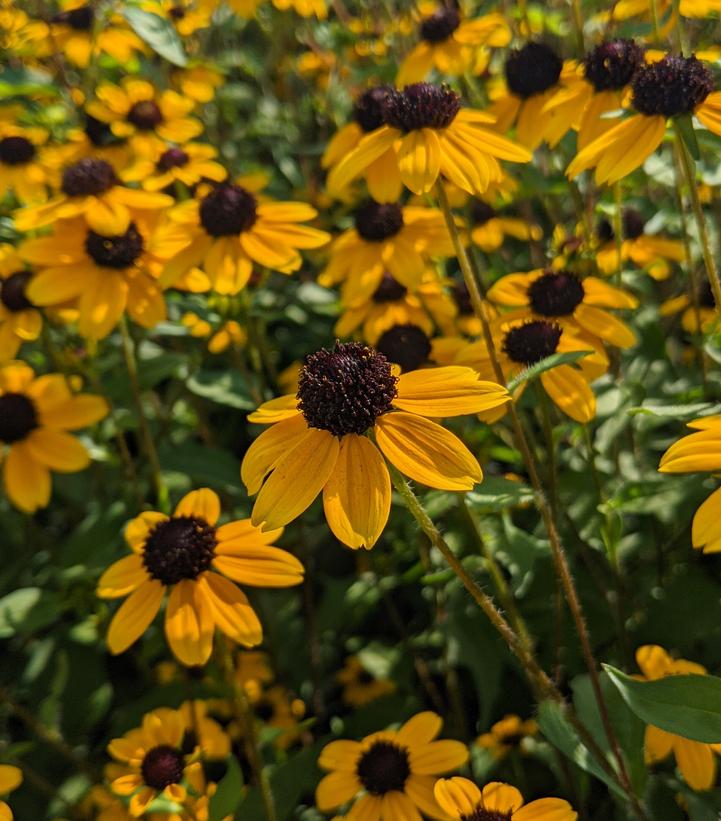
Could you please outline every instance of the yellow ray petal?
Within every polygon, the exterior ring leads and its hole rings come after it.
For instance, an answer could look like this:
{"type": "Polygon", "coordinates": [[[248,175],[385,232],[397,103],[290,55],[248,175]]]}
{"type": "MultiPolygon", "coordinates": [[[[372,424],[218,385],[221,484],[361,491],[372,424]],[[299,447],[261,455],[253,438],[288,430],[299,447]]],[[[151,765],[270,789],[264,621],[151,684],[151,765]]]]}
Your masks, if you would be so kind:
{"type": "Polygon", "coordinates": [[[409,372],[401,375],[398,380],[397,387],[398,394],[393,403],[398,408],[425,416],[434,417],[444,417],[475,413],[497,407],[509,401],[511,397],[505,388],[495,383],[481,380],[478,373],[470,367],[456,366],[443,366],[436,368],[409,372]]]}

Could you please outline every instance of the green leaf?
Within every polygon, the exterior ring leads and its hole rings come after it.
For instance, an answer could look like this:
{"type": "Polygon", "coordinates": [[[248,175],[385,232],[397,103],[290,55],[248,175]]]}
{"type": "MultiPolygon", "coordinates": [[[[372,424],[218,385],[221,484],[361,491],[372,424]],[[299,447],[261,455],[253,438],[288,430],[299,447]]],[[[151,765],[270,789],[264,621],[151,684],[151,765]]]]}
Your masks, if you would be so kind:
{"type": "Polygon", "coordinates": [[[170,22],[153,13],[148,12],[136,7],[124,8],[122,13],[136,34],[160,56],[177,66],[183,67],[187,65],[187,58],[180,39],[176,31],[170,22]]]}
{"type": "Polygon", "coordinates": [[[694,128],[691,114],[678,115],[674,120],[675,126],[691,156],[696,161],[700,160],[700,152],[694,128]]]}
{"type": "Polygon", "coordinates": [[[703,675],[675,675],[651,681],[640,681],[629,676],[609,665],[603,664],[604,668],[632,711],[644,721],[673,734],[704,743],[721,743],[721,678],[703,675]]]}
{"type": "Polygon", "coordinates": [[[231,756],[227,763],[227,772],[218,784],[216,792],[211,797],[209,801],[209,821],[221,821],[225,816],[233,814],[239,805],[243,797],[242,789],[244,784],[243,774],[235,756],[231,756]]]}
{"type": "Polygon", "coordinates": [[[60,599],[56,593],[36,587],[19,588],[0,599],[0,638],[8,638],[19,632],[27,633],[44,628],[55,621],[61,609],[60,599]]]}
{"type": "Polygon", "coordinates": [[[544,359],[525,369],[514,378],[508,382],[508,389],[512,394],[521,384],[534,379],[546,371],[563,364],[572,364],[594,352],[591,351],[573,351],[569,352],[556,353],[544,359]]]}
{"type": "Polygon", "coordinates": [[[201,370],[189,378],[187,382],[187,387],[192,393],[220,404],[243,410],[254,410],[257,405],[251,397],[248,386],[241,374],[233,370],[227,371],[201,370]]]}
{"type": "Polygon", "coordinates": [[[58,89],[54,87],[51,75],[24,67],[19,68],[7,69],[0,73],[0,98],[8,98],[12,97],[41,95],[50,96],[58,96],[58,89]]]}
{"type": "Polygon", "coordinates": [[[533,491],[529,486],[522,483],[495,476],[485,476],[478,490],[466,493],[466,499],[468,503],[475,512],[493,512],[533,502],[533,491]]]}

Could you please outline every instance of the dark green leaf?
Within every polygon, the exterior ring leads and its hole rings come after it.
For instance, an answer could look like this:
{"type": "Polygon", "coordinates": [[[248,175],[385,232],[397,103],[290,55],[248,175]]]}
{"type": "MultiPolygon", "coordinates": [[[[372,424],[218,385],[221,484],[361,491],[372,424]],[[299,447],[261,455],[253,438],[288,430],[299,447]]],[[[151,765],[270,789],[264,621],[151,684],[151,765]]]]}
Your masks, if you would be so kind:
{"type": "Polygon", "coordinates": [[[123,14],[130,25],[139,37],[159,55],[175,65],[183,67],[187,64],[187,58],[178,34],[170,22],[157,15],[136,7],[128,7],[123,10],[123,14]]]}
{"type": "Polygon", "coordinates": [[[533,492],[530,487],[520,482],[513,481],[497,476],[486,476],[477,490],[466,493],[466,499],[468,503],[475,512],[485,512],[498,511],[533,502],[533,492]]]}
{"type": "Polygon", "coordinates": [[[535,378],[554,367],[564,364],[572,364],[594,352],[590,351],[572,351],[570,352],[557,353],[548,357],[525,369],[514,378],[508,382],[508,389],[512,394],[522,384],[535,378]]]}
{"type": "Polygon", "coordinates": [[[676,128],[682,139],[692,158],[697,162],[700,158],[700,152],[694,128],[691,114],[684,114],[676,117],[674,121],[676,128]]]}
{"type": "Polygon", "coordinates": [[[242,772],[235,756],[231,756],[227,763],[227,772],[218,784],[216,792],[211,797],[209,803],[209,821],[221,821],[226,816],[234,813],[240,803],[243,796],[242,790],[244,781],[242,772]]]}
{"type": "Polygon", "coordinates": [[[243,410],[254,410],[257,404],[251,397],[248,386],[241,374],[234,370],[226,371],[202,370],[188,379],[187,386],[192,393],[220,404],[243,410]]]}

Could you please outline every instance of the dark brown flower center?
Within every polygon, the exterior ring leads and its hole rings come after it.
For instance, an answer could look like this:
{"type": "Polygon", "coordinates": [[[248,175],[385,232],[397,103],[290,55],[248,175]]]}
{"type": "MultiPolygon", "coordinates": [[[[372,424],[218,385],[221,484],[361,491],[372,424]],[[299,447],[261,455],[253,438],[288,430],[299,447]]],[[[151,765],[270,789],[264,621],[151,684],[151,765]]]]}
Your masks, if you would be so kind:
{"type": "Polygon", "coordinates": [[[396,301],[402,299],[407,293],[407,288],[395,279],[388,271],[384,272],[380,283],[373,294],[372,298],[375,303],[381,304],[396,301]]]}
{"type": "Polygon", "coordinates": [[[632,104],[637,111],[648,116],[658,115],[668,117],[691,112],[714,90],[714,82],[712,74],[706,66],[694,56],[667,55],[657,62],[641,66],[633,80],[632,87],[633,91],[632,104]]]}
{"type": "Polygon", "coordinates": [[[506,81],[510,90],[519,97],[525,99],[544,92],[551,88],[558,82],[562,68],[562,59],[549,47],[539,42],[529,42],[520,49],[512,50],[507,59],[505,66],[506,81]]]}
{"type": "Polygon", "coordinates": [[[168,13],[173,20],[178,21],[184,19],[187,13],[185,9],[181,6],[175,5],[170,8],[168,13]]]}
{"type": "Polygon", "coordinates": [[[699,304],[701,307],[715,309],[715,301],[712,289],[708,280],[704,280],[699,290],[699,304]]]}
{"type": "Polygon", "coordinates": [[[566,271],[548,271],[542,275],[531,284],[528,290],[529,299],[534,312],[549,317],[554,317],[570,315],[583,300],[585,293],[582,282],[576,275],[566,271]]]}
{"type": "Polygon", "coordinates": [[[148,750],[141,764],[141,772],[145,785],[161,792],[169,785],[178,783],[183,779],[184,758],[180,750],[169,745],[160,745],[148,750]]]}
{"type": "Polygon", "coordinates": [[[0,280],[0,301],[10,312],[17,312],[34,307],[32,303],[27,299],[26,290],[28,284],[32,276],[31,272],[27,271],[20,271],[11,274],[3,280],[0,280]]]}
{"type": "Polygon", "coordinates": [[[172,147],[163,152],[156,163],[156,168],[160,171],[164,172],[176,167],[182,167],[188,164],[190,158],[187,152],[178,147],[172,147]]]}
{"type": "Polygon", "coordinates": [[[383,109],[383,103],[387,96],[393,89],[389,86],[382,85],[367,90],[359,96],[354,105],[353,112],[353,118],[360,126],[364,132],[368,133],[379,128],[384,124],[383,109]]]}
{"type": "Polygon", "coordinates": [[[387,358],[372,348],[360,343],[337,343],[332,352],[324,349],[306,357],[300,376],[297,395],[299,402],[298,406],[309,426],[328,431],[339,438],[349,433],[362,434],[374,425],[377,418],[390,410],[397,393],[396,381],[387,358]]]}
{"type": "Polygon", "coordinates": [[[556,322],[538,321],[531,321],[513,328],[506,333],[503,343],[503,350],[512,361],[528,367],[550,356],[555,353],[562,334],[562,329],[556,322]]]}
{"type": "Polygon", "coordinates": [[[143,253],[144,247],[143,237],[138,231],[134,223],[131,223],[127,231],[123,235],[105,236],[88,229],[85,244],[85,249],[88,254],[98,265],[118,269],[124,269],[133,265],[143,253]]]}
{"type": "Polygon", "coordinates": [[[460,281],[453,284],[451,291],[451,295],[458,309],[459,314],[462,316],[474,315],[474,312],[469,292],[465,282],[460,281]]]}
{"type": "Polygon", "coordinates": [[[460,109],[460,99],[456,92],[445,86],[433,85],[429,83],[416,83],[405,87],[402,91],[390,91],[383,103],[383,112],[384,120],[388,125],[406,132],[423,128],[441,129],[450,126],[460,109]]]}
{"type": "Polygon", "coordinates": [[[0,396],[0,443],[9,444],[25,439],[30,432],[39,426],[38,415],[34,403],[25,394],[9,392],[0,396]]]}
{"type": "Polygon", "coordinates": [[[645,220],[637,209],[628,208],[623,211],[623,231],[625,239],[636,239],[643,235],[645,226],[645,220]]]}
{"type": "Polygon", "coordinates": [[[420,35],[423,40],[432,43],[439,43],[444,41],[450,37],[460,24],[460,15],[458,9],[449,4],[440,8],[431,15],[422,20],[420,27],[420,35]]]}
{"type": "Polygon", "coordinates": [[[66,168],[63,173],[61,189],[68,196],[85,196],[98,195],[107,191],[119,182],[112,166],[106,161],[95,158],[84,158],[66,168]]]}
{"type": "Polygon", "coordinates": [[[150,576],[167,586],[175,584],[184,579],[194,579],[210,567],[217,543],[214,528],[201,518],[192,516],[178,516],[159,523],[149,532],[143,552],[143,563],[150,576]]]}
{"type": "Polygon", "coordinates": [[[511,821],[512,817],[512,813],[501,812],[496,810],[486,809],[481,806],[477,806],[473,813],[461,816],[461,821],[511,821]]]}
{"type": "Polygon", "coordinates": [[[257,217],[257,199],[249,192],[240,186],[229,183],[224,183],[215,187],[213,191],[204,197],[200,205],[200,221],[207,233],[216,237],[236,235],[249,230],[255,224],[257,217]]]}
{"type": "Polygon", "coordinates": [[[361,237],[368,241],[379,242],[396,235],[402,228],[404,224],[402,207],[393,203],[381,204],[371,201],[355,211],[355,227],[361,237]]]}
{"type": "Polygon", "coordinates": [[[625,87],[632,79],[644,59],[644,49],[633,40],[625,39],[616,39],[599,44],[589,52],[584,59],[584,71],[586,79],[593,85],[596,91],[613,90],[619,90],[625,87]]]}
{"type": "Polygon", "coordinates": [[[59,13],[52,18],[52,22],[68,25],[75,30],[80,31],[88,31],[92,28],[94,21],[94,11],[91,6],[87,5],[59,13]]]}
{"type": "Polygon", "coordinates": [[[23,136],[10,136],[0,139],[0,162],[11,166],[26,164],[32,161],[36,155],[36,149],[32,142],[23,136]]]}
{"type": "Polygon", "coordinates": [[[374,676],[365,669],[361,669],[358,673],[356,679],[356,683],[363,685],[369,685],[375,682],[374,676]]]}
{"type": "Polygon", "coordinates": [[[427,363],[431,352],[431,344],[429,338],[421,328],[412,324],[395,325],[383,333],[376,344],[376,348],[391,362],[400,366],[403,371],[410,371],[415,370],[427,363]]]}
{"type": "Polygon", "coordinates": [[[85,124],[84,131],[89,140],[97,147],[104,147],[110,145],[124,143],[123,139],[117,137],[112,131],[109,124],[105,123],[86,113],[85,116],[85,124]]]}
{"type": "Polygon", "coordinates": [[[361,757],[356,766],[356,775],[369,794],[376,796],[382,796],[391,791],[402,791],[410,774],[409,756],[407,750],[391,742],[383,741],[376,741],[361,757]]]}
{"type": "Polygon", "coordinates": [[[496,216],[497,212],[491,205],[481,200],[473,200],[471,206],[471,218],[474,225],[483,225],[496,216]]]}
{"type": "Polygon", "coordinates": [[[157,103],[152,100],[143,100],[132,105],[127,115],[127,120],[134,125],[141,131],[151,131],[163,122],[163,115],[157,103]]]}

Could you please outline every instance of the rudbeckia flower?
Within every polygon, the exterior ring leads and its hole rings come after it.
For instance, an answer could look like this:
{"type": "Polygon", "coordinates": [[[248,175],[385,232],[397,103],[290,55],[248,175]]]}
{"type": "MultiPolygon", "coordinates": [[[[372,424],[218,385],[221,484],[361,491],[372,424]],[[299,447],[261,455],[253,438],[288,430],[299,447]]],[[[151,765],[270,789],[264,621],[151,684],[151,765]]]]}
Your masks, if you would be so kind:
{"type": "Polygon", "coordinates": [[[250,495],[258,494],[252,513],[252,522],[271,530],[293,520],[308,508],[322,490],[326,519],[335,536],[348,547],[370,549],[381,535],[388,518],[391,501],[391,483],[384,457],[410,478],[431,487],[448,490],[469,490],[483,478],[476,459],[457,437],[427,417],[445,417],[474,413],[501,405],[510,400],[507,391],[496,383],[481,381],[471,368],[450,367],[410,372],[396,378],[386,357],[361,343],[341,343],[333,351],[322,350],[305,358],[297,393],[266,402],[248,417],[250,421],[271,425],[248,448],[241,467],[241,477],[250,495]]]}
{"type": "Polygon", "coordinates": [[[495,121],[492,115],[461,107],[460,97],[448,87],[419,83],[406,86],[402,91],[390,91],[382,102],[383,125],[365,136],[360,142],[331,172],[328,179],[328,187],[331,192],[341,190],[354,179],[360,176],[389,149],[393,150],[403,184],[415,194],[430,192],[440,175],[468,193],[480,195],[493,183],[503,179],[498,159],[527,163],[532,157],[527,150],[488,128],[495,121]]]}
{"type": "MultiPolygon", "coordinates": [[[[23,782],[23,777],[21,769],[12,765],[0,765],[0,795],[5,796],[16,789],[23,782]]],[[[7,803],[0,801],[0,821],[13,821],[13,813],[7,803]]]]}
{"type": "Polygon", "coordinates": [[[584,334],[622,348],[630,347],[635,343],[636,337],[630,328],[605,308],[623,308],[632,309],[638,306],[638,300],[626,291],[609,285],[596,277],[586,277],[582,279],[575,274],[566,270],[537,269],[528,273],[512,273],[498,280],[488,291],[487,298],[498,307],[515,309],[503,315],[505,320],[524,318],[554,321],[577,336],[584,334]]]}
{"type": "Polygon", "coordinates": [[[272,0],[273,4],[278,10],[285,11],[292,9],[300,16],[306,18],[313,16],[320,20],[326,19],[327,15],[327,11],[326,0],[272,0]]]}
{"type": "Polygon", "coordinates": [[[433,67],[441,74],[458,77],[471,68],[478,49],[483,46],[494,47],[504,47],[510,42],[511,36],[510,28],[502,14],[492,13],[473,20],[463,20],[457,4],[454,0],[445,0],[434,12],[420,21],[419,32],[421,40],[401,62],[395,84],[400,86],[424,80],[433,67]]]}
{"type": "Polygon", "coordinates": [[[48,199],[48,186],[51,180],[47,162],[43,158],[44,146],[48,137],[47,130],[40,128],[28,127],[24,128],[0,121],[0,201],[9,193],[13,193],[20,204],[30,204],[44,202],[48,199]]]}
{"type": "Polygon", "coordinates": [[[509,714],[493,725],[488,733],[484,733],[477,738],[475,743],[478,747],[489,751],[495,760],[500,760],[504,758],[511,752],[518,749],[523,750],[522,745],[524,739],[532,737],[538,734],[538,725],[533,719],[523,721],[518,715],[509,714]]]}
{"type": "Polygon", "coordinates": [[[71,305],[78,308],[77,325],[80,333],[90,339],[100,339],[108,335],[126,311],[132,319],[143,327],[152,328],[166,317],[166,308],[162,291],[156,280],[165,259],[174,250],[153,242],[154,221],[140,218],[130,222],[126,231],[118,234],[95,231],[87,226],[84,220],[64,220],[56,224],[53,234],[27,240],[19,248],[20,255],[37,269],[27,288],[27,296],[33,305],[57,307],[71,305]]]}
{"type": "Polygon", "coordinates": [[[301,699],[293,697],[289,690],[281,685],[275,685],[267,689],[253,691],[249,696],[250,703],[261,724],[279,733],[272,740],[277,749],[288,749],[304,731],[300,724],[306,713],[306,705],[301,699]]]}
{"type": "Polygon", "coordinates": [[[482,200],[474,200],[471,205],[470,213],[471,219],[471,241],[486,253],[491,253],[499,249],[508,235],[520,241],[540,240],[542,236],[542,230],[538,225],[529,223],[525,220],[500,214],[490,205],[482,200]]]}
{"type": "MultiPolygon", "coordinates": [[[[498,360],[507,379],[513,378],[529,367],[556,353],[590,351],[589,355],[582,358],[575,364],[559,364],[545,371],[539,376],[542,387],[559,409],[576,421],[586,423],[595,417],[596,399],[588,383],[604,374],[608,368],[608,360],[599,343],[580,333],[574,334],[572,328],[544,319],[516,320],[509,323],[503,315],[494,329],[496,340],[498,360]]],[[[490,356],[484,341],[478,341],[462,348],[454,360],[459,364],[475,367],[482,375],[493,374],[490,356]]]]}
{"type": "Polygon", "coordinates": [[[668,120],[678,116],[693,115],[714,134],[721,134],[721,92],[714,92],[714,79],[708,67],[694,56],[667,55],[658,61],[640,66],[632,81],[632,105],[636,113],[602,134],[581,150],[568,167],[566,174],[571,179],[589,168],[595,168],[594,176],[596,183],[614,183],[641,166],[663,141],[668,120]]]}
{"type": "Polygon", "coordinates": [[[187,731],[193,731],[193,725],[187,723],[181,711],[167,708],[160,708],[144,715],[141,727],[131,730],[121,737],[113,739],[108,746],[108,753],[118,763],[108,766],[111,792],[129,799],[128,808],[132,817],[144,816],[153,801],[159,797],[184,806],[190,795],[202,794],[205,790],[205,781],[202,765],[194,749],[189,754],[182,748],[187,731]]]}
{"type": "Polygon", "coordinates": [[[622,219],[623,237],[620,250],[620,259],[612,225],[606,219],[601,223],[597,232],[602,243],[595,253],[596,264],[601,272],[608,275],[620,269],[622,263],[629,260],[645,270],[656,280],[666,279],[670,273],[669,261],[682,262],[685,258],[685,249],[682,241],[644,233],[645,221],[640,213],[634,209],[628,208],[623,210],[622,219]]]}
{"type": "Polygon", "coordinates": [[[576,821],[578,815],[566,800],[555,798],[543,798],[524,804],[523,798],[519,790],[512,786],[501,782],[490,782],[480,789],[470,780],[458,776],[448,779],[439,779],[434,786],[434,795],[437,802],[453,821],[552,821],[576,821]]]}
{"type": "Polygon", "coordinates": [[[215,96],[216,89],[224,83],[224,76],[221,72],[211,66],[200,64],[194,64],[186,68],[174,70],[171,76],[171,81],[179,90],[182,95],[194,100],[199,103],[206,103],[211,101],[215,96]]]}
{"type": "Polygon", "coordinates": [[[356,821],[379,821],[383,819],[420,819],[420,812],[434,819],[446,819],[445,814],[434,798],[433,784],[437,776],[459,768],[468,761],[468,749],[460,742],[452,740],[435,740],[442,729],[442,718],[429,711],[416,714],[396,730],[386,730],[366,736],[362,741],[338,740],[326,745],[319,756],[318,766],[330,772],[320,782],[316,790],[316,804],[321,811],[330,811],[350,802],[354,802],[347,817],[356,821]]]}
{"type": "Polygon", "coordinates": [[[68,165],[63,171],[59,193],[43,205],[26,207],[15,212],[14,217],[17,230],[25,232],[50,225],[58,220],[82,215],[93,231],[109,235],[121,235],[127,231],[134,214],[168,208],[175,201],[164,193],[135,190],[122,185],[112,165],[105,160],[89,157],[68,165]]]}
{"type": "Polygon", "coordinates": [[[358,708],[366,705],[377,699],[395,692],[397,687],[394,681],[390,679],[377,678],[364,667],[358,656],[349,656],[345,661],[344,667],[336,674],[335,679],[342,687],[342,700],[351,707],[358,708]]]}
{"type": "Polygon", "coordinates": [[[709,283],[705,279],[700,285],[696,306],[686,293],[664,301],[659,308],[659,314],[663,317],[672,316],[681,312],[681,327],[689,334],[694,335],[711,331],[718,320],[718,314],[716,310],[713,294],[709,283]]]}
{"type": "Polygon", "coordinates": [[[250,277],[254,263],[288,274],[301,268],[302,258],[298,249],[317,248],[327,243],[331,237],[326,232],[299,224],[317,217],[317,211],[305,203],[289,202],[261,202],[244,186],[227,182],[216,186],[199,200],[190,200],[178,206],[171,214],[175,227],[175,236],[183,239],[183,246],[167,263],[161,281],[165,287],[174,285],[180,277],[196,266],[201,266],[210,279],[215,290],[222,294],[235,294],[244,288],[250,277]]]}
{"type": "Polygon", "coordinates": [[[456,364],[454,363],[435,359],[436,350],[432,334],[427,333],[422,326],[411,322],[400,324],[394,324],[379,336],[374,346],[379,353],[383,354],[391,365],[400,372],[414,371],[436,364],[456,364]]]}
{"type": "Polygon", "coordinates": [[[0,458],[3,464],[3,480],[5,491],[11,502],[22,511],[29,513],[48,505],[51,493],[50,470],[70,473],[84,469],[91,461],[85,446],[67,432],[95,424],[108,413],[107,402],[100,396],[72,393],[64,376],[57,374],[49,374],[37,377],[29,366],[20,362],[11,362],[0,367],[0,458]]]}
{"type": "MultiPolygon", "coordinates": [[[[721,416],[709,416],[692,421],[687,425],[695,431],[674,443],[662,456],[659,471],[663,473],[718,472],[721,468],[721,416]]],[[[721,552],[721,489],[717,489],[701,505],[694,516],[692,527],[692,545],[706,553],[721,552]]]]}
{"type": "MultiPolygon", "coordinates": [[[[678,768],[689,787],[694,790],[708,790],[713,786],[716,776],[717,764],[714,753],[721,753],[721,744],[706,744],[675,735],[652,725],[648,725],[646,729],[644,747],[646,763],[658,763],[673,753],[678,768]]],[[[662,647],[656,645],[644,645],[636,650],[636,660],[645,680],[654,680],[673,675],[707,675],[707,671],[702,665],[682,659],[672,659],[662,647]]]]}
{"type": "Polygon", "coordinates": [[[48,26],[44,21],[32,19],[24,10],[15,7],[10,3],[5,3],[0,9],[0,50],[16,57],[25,58],[31,58],[33,61],[43,57],[47,57],[50,52],[48,40],[48,26]]]}
{"type": "Polygon", "coordinates": [[[235,320],[226,320],[215,330],[211,323],[190,312],[186,312],[181,319],[181,323],[190,330],[191,336],[203,338],[210,337],[207,347],[209,352],[215,354],[222,353],[230,347],[241,348],[247,342],[247,334],[244,328],[235,320]]]}
{"type": "Polygon", "coordinates": [[[70,129],[65,136],[65,143],[50,150],[50,158],[56,168],[63,167],[89,157],[104,160],[116,169],[125,169],[130,163],[134,154],[127,140],[114,134],[107,123],[104,123],[82,111],[82,127],[70,129]]]}
{"type": "Polygon", "coordinates": [[[233,582],[260,587],[289,587],[302,582],[303,567],[294,556],[272,545],[281,531],[262,532],[245,519],[218,526],[220,503],[217,495],[207,488],[188,493],[179,503],[171,517],[158,512],[143,512],[126,526],[125,537],[133,554],[114,563],[99,579],[97,594],[102,598],[128,597],[115,614],[109,628],[107,641],[111,654],[122,653],[138,640],[154,619],[167,592],[169,596],[165,619],[165,634],[171,649],[179,661],[190,666],[205,664],[210,656],[216,627],[232,640],[245,646],[253,646],[262,642],[262,626],[246,597],[233,582]]]}
{"type": "Polygon", "coordinates": [[[187,143],[182,146],[167,146],[158,142],[148,147],[148,152],[138,157],[132,165],[121,173],[124,182],[137,182],[147,191],[162,191],[178,182],[190,190],[202,180],[207,181],[220,182],[226,179],[227,171],[216,159],[218,152],[213,146],[199,143],[187,143]]]}
{"type": "Polygon", "coordinates": [[[42,328],[42,317],[40,313],[27,297],[27,287],[32,275],[12,245],[2,243],[0,247],[0,361],[6,361],[14,358],[23,343],[37,339],[42,328]]]}
{"type": "Polygon", "coordinates": [[[133,146],[141,153],[148,149],[152,150],[153,143],[158,142],[164,146],[167,141],[181,145],[191,140],[202,132],[203,128],[201,121],[188,116],[196,104],[194,100],[181,97],[177,92],[170,90],[160,92],[153,84],[145,80],[134,78],[124,78],[120,86],[102,83],[96,90],[97,99],[87,104],[87,112],[98,120],[108,124],[115,135],[128,138],[133,146]]]}
{"type": "Polygon", "coordinates": [[[203,5],[195,0],[150,0],[140,6],[147,11],[169,20],[175,29],[181,37],[189,37],[201,29],[208,28],[211,24],[212,10],[203,5]]]}
{"type": "Polygon", "coordinates": [[[317,279],[325,288],[343,282],[342,296],[345,301],[351,302],[371,296],[381,284],[386,270],[404,287],[414,289],[420,285],[431,258],[449,257],[454,254],[453,244],[442,213],[436,209],[390,203],[380,204],[370,200],[354,212],[354,227],[343,232],[331,245],[329,263],[317,279]]]}

